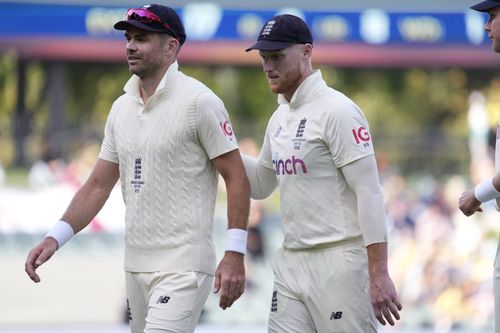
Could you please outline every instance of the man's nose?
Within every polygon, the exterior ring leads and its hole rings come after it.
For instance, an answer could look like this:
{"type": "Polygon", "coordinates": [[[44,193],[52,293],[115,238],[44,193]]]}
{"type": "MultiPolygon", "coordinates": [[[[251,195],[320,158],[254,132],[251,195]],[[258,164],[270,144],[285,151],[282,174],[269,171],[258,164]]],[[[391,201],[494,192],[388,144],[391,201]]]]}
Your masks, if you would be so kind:
{"type": "Polygon", "coordinates": [[[263,68],[264,72],[268,73],[269,72],[273,69],[272,65],[269,61],[265,61],[265,59],[262,63],[263,68]]]}
{"type": "Polygon", "coordinates": [[[127,50],[135,50],[136,48],[135,44],[133,40],[131,40],[127,42],[126,47],[127,50]]]}
{"type": "Polygon", "coordinates": [[[483,27],[486,32],[489,32],[491,29],[491,24],[490,20],[488,20],[483,27]]]}

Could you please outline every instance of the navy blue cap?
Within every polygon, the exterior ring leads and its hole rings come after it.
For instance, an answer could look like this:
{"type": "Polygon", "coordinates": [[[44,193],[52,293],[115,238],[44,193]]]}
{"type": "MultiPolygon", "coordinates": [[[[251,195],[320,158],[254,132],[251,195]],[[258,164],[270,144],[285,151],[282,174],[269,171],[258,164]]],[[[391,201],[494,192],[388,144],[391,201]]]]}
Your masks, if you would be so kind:
{"type": "Polygon", "coordinates": [[[500,6],[500,0],[485,0],[487,1],[483,1],[469,8],[482,12],[487,12],[496,7],[500,6]]]}
{"type": "Polygon", "coordinates": [[[296,16],[288,14],[273,16],[263,27],[260,32],[256,43],[247,49],[246,50],[247,52],[251,50],[263,50],[270,51],[283,49],[295,44],[300,44],[313,43],[313,39],[311,31],[307,24],[300,18],[296,16]]]}
{"type": "MultiPolygon", "coordinates": [[[[125,20],[117,22],[113,27],[117,30],[126,30],[128,26],[133,26],[143,30],[155,32],[161,32],[166,33],[179,40],[182,45],[186,41],[186,36],[183,24],[180,18],[177,14],[175,10],[167,6],[152,4],[150,5],[146,5],[141,8],[136,8],[139,10],[145,10],[157,16],[162,22],[160,22],[153,20],[148,20],[145,16],[144,19],[139,15],[129,15],[125,20]]],[[[129,9],[129,12],[133,11],[133,9],[129,9]]]]}

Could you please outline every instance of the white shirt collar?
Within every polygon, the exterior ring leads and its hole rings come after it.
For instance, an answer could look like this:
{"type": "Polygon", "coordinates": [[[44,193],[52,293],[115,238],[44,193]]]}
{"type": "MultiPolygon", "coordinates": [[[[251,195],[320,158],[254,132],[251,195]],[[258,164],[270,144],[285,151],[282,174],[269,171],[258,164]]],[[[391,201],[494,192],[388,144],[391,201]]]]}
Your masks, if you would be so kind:
{"type": "Polygon", "coordinates": [[[326,86],[326,83],[324,81],[320,70],[316,70],[310,75],[302,82],[294,93],[289,103],[282,93],[278,95],[278,103],[281,105],[288,104],[292,107],[297,107],[301,104],[305,102],[314,95],[315,92],[320,90],[322,86],[326,86]]]}
{"type": "MultiPolygon", "coordinates": [[[[174,61],[169,67],[159,83],[155,91],[154,95],[158,93],[161,90],[167,87],[168,84],[178,72],[178,61],[174,61]]],[[[139,83],[141,78],[134,74],[127,82],[124,87],[124,91],[132,96],[136,99],[142,100],[140,93],[139,83]]]]}

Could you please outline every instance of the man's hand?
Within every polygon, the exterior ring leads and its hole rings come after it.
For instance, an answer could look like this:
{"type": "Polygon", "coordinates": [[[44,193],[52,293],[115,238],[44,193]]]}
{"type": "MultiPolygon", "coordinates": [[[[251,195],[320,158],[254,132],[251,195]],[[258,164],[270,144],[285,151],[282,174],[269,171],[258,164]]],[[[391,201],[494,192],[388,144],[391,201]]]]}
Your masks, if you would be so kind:
{"type": "Polygon", "coordinates": [[[36,269],[51,258],[52,255],[56,252],[58,245],[56,240],[51,237],[47,237],[39,244],[30,251],[26,260],[25,265],[25,270],[28,275],[32,281],[36,283],[40,282],[40,278],[36,272],[36,269]]]}
{"type": "Polygon", "coordinates": [[[470,190],[462,193],[462,194],[459,200],[459,208],[463,213],[464,215],[469,216],[473,215],[476,212],[482,212],[482,208],[480,207],[481,203],[475,196],[474,194],[474,190],[472,189],[470,190]]]}
{"type": "Polygon", "coordinates": [[[400,319],[399,311],[402,311],[402,306],[398,299],[394,285],[389,275],[383,273],[370,276],[371,303],[377,319],[382,325],[386,325],[386,321],[392,326],[396,323],[392,317],[398,320],[400,319]]]}
{"type": "Polygon", "coordinates": [[[239,253],[228,251],[226,251],[224,256],[218,266],[215,274],[214,291],[216,293],[220,292],[219,306],[223,309],[229,308],[244,292],[245,284],[245,279],[244,256],[239,253]]]}
{"type": "Polygon", "coordinates": [[[370,283],[370,294],[372,306],[377,319],[382,325],[386,325],[386,320],[391,326],[395,324],[393,317],[397,320],[401,319],[398,311],[402,311],[402,306],[398,298],[394,284],[389,275],[387,267],[387,243],[375,243],[367,246],[370,283]]]}

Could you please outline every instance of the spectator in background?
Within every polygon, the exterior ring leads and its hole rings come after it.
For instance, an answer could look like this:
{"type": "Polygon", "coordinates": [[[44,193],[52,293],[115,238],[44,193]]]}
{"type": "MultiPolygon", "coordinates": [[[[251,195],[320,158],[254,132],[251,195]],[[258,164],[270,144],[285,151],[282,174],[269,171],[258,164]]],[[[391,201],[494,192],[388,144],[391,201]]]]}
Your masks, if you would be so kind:
{"type": "MultiPolygon", "coordinates": [[[[500,123],[497,129],[495,155],[495,170],[496,174],[492,177],[480,183],[472,189],[463,193],[459,200],[459,208],[466,216],[470,216],[478,212],[482,212],[481,204],[497,198],[497,208],[499,203],[500,193],[500,146],[499,142],[500,134],[500,123]]],[[[485,31],[492,42],[492,48],[496,53],[500,53],[500,0],[485,0],[471,7],[472,9],[486,13],[490,16],[484,26],[485,31]]],[[[497,251],[497,258],[495,259],[494,272],[495,316],[495,332],[500,333],[500,251],[497,251]]]]}
{"type": "Polygon", "coordinates": [[[28,176],[28,180],[31,187],[37,189],[55,185],[61,182],[65,179],[66,166],[64,162],[55,151],[49,139],[46,138],[41,141],[40,157],[30,168],[28,176]]]}
{"type": "Polygon", "coordinates": [[[3,166],[0,163],[0,187],[4,185],[6,176],[3,166]]]}
{"type": "Polygon", "coordinates": [[[126,289],[133,333],[174,332],[193,332],[210,290],[220,291],[219,305],[223,310],[229,307],[243,294],[245,283],[244,256],[246,249],[248,212],[249,208],[249,187],[235,137],[223,102],[202,83],[178,71],[177,56],[186,38],[182,22],[174,10],[166,6],[147,5],[141,8],[128,9],[125,20],[114,24],[116,30],[125,30],[127,60],[132,76],[125,86],[125,94],[119,97],[112,106],[105,128],[105,135],[97,161],[88,179],[76,194],[61,219],[39,244],[29,252],[25,265],[26,272],[35,283],[40,281],[36,269],[50,258],[63,244],[88,225],[105,203],[119,177],[126,208],[125,255],[126,289]],[[218,173],[224,178],[228,194],[228,241],[225,254],[216,270],[213,229],[218,173]]]}
{"type": "Polygon", "coordinates": [[[250,259],[257,260],[263,258],[265,254],[264,241],[262,233],[262,225],[264,218],[264,208],[262,203],[258,201],[252,199],[249,212],[248,231],[247,249],[250,259]]]}
{"type": "Polygon", "coordinates": [[[348,332],[369,333],[377,331],[377,323],[394,325],[402,307],[388,272],[387,239],[383,198],[367,122],[362,112],[350,99],[326,85],[319,70],[313,71],[311,61],[313,46],[312,34],[306,23],[298,17],[286,14],[276,16],[267,21],[260,33],[257,42],[247,50],[259,50],[263,68],[271,90],[278,95],[279,106],[270,119],[258,161],[244,155],[244,161],[251,184],[252,198],[265,198],[279,185],[281,198],[281,213],[284,236],[283,247],[276,253],[273,264],[275,280],[269,323],[269,332],[348,332]]]}

